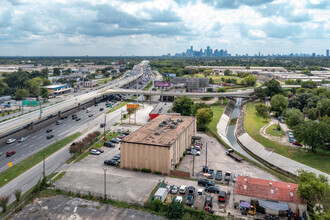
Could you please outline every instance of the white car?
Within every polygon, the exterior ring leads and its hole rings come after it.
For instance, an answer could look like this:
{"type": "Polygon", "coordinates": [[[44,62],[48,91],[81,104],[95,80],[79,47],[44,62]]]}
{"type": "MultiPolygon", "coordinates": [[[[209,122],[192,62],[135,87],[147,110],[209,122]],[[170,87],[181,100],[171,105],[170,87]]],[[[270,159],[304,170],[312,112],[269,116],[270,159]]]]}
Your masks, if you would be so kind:
{"type": "Polygon", "coordinates": [[[10,144],[15,142],[17,140],[13,138],[12,138],[7,140],[7,144],[10,144]]]}
{"type": "Polygon", "coordinates": [[[198,151],[194,149],[193,148],[190,152],[191,155],[200,156],[201,155],[200,151],[198,151]]]}
{"type": "Polygon", "coordinates": [[[96,155],[100,155],[101,153],[101,152],[95,149],[92,149],[90,152],[90,154],[96,155]]]}
{"type": "Polygon", "coordinates": [[[28,138],[26,137],[21,137],[19,140],[19,142],[22,142],[26,140],[28,138]]]}
{"type": "Polygon", "coordinates": [[[180,188],[179,192],[181,193],[179,194],[185,194],[187,189],[187,186],[186,185],[182,185],[180,188]]]}
{"type": "Polygon", "coordinates": [[[181,196],[175,196],[175,200],[181,202],[182,204],[183,198],[182,196],[181,196]]]}
{"type": "Polygon", "coordinates": [[[197,191],[197,195],[203,196],[204,194],[204,189],[198,189],[197,191]]]}

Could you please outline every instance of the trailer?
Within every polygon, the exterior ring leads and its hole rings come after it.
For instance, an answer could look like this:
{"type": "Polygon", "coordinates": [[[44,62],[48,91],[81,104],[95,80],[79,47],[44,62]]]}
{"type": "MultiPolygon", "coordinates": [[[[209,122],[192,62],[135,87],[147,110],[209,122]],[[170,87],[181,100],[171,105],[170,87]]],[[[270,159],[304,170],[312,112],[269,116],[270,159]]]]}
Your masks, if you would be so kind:
{"type": "Polygon", "coordinates": [[[232,157],[233,158],[237,161],[240,162],[244,160],[244,159],[236,154],[235,153],[233,149],[228,149],[226,152],[227,155],[232,157]]]}
{"type": "Polygon", "coordinates": [[[159,188],[154,195],[154,199],[159,199],[163,202],[164,202],[168,194],[168,190],[165,188],[159,188]]]}

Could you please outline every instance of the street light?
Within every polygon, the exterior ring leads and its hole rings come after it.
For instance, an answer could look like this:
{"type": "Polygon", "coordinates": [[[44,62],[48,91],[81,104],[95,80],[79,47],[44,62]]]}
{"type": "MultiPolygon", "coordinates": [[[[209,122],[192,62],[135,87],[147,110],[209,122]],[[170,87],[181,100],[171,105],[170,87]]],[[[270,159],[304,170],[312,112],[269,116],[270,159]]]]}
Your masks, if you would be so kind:
{"type": "Polygon", "coordinates": [[[104,172],[104,200],[106,200],[106,173],[107,169],[105,168],[103,168],[104,172]]]}

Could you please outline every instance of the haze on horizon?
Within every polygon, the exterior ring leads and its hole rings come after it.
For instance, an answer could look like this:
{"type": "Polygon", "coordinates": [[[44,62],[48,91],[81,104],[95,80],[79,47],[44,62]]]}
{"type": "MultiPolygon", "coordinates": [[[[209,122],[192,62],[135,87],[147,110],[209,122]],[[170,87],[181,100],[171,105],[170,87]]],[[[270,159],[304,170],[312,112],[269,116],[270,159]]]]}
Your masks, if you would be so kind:
{"type": "Polygon", "coordinates": [[[169,53],[173,54],[183,52],[192,45],[195,50],[209,46],[214,49],[227,49],[230,54],[255,54],[259,52],[266,54],[312,53],[325,54],[325,50],[330,48],[330,5],[329,0],[180,0],[91,0],[2,0],[0,7],[0,56],[14,56],[18,55],[27,56],[131,56],[155,56],[169,53]]]}

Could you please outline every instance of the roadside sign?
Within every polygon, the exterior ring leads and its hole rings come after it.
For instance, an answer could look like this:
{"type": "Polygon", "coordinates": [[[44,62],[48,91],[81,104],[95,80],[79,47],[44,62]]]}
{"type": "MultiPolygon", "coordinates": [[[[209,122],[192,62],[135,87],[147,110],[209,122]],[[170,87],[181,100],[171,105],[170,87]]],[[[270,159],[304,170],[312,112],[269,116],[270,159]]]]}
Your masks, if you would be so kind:
{"type": "Polygon", "coordinates": [[[9,162],[9,167],[12,167],[12,162],[9,162]]]}
{"type": "Polygon", "coordinates": [[[110,104],[110,108],[112,108],[112,104],[110,104]]]}
{"type": "Polygon", "coordinates": [[[103,92],[105,90],[102,89],[101,91],[103,92]]]}
{"type": "Polygon", "coordinates": [[[123,99],[120,100],[123,101],[123,99]]]}
{"type": "Polygon", "coordinates": [[[136,109],[140,106],[138,104],[127,104],[127,109],[136,109]]]}
{"type": "Polygon", "coordinates": [[[31,101],[29,100],[23,100],[22,102],[22,106],[23,105],[29,106],[31,103],[31,101]]]}
{"type": "Polygon", "coordinates": [[[33,107],[34,106],[38,105],[38,101],[34,100],[32,102],[33,107]]]}

